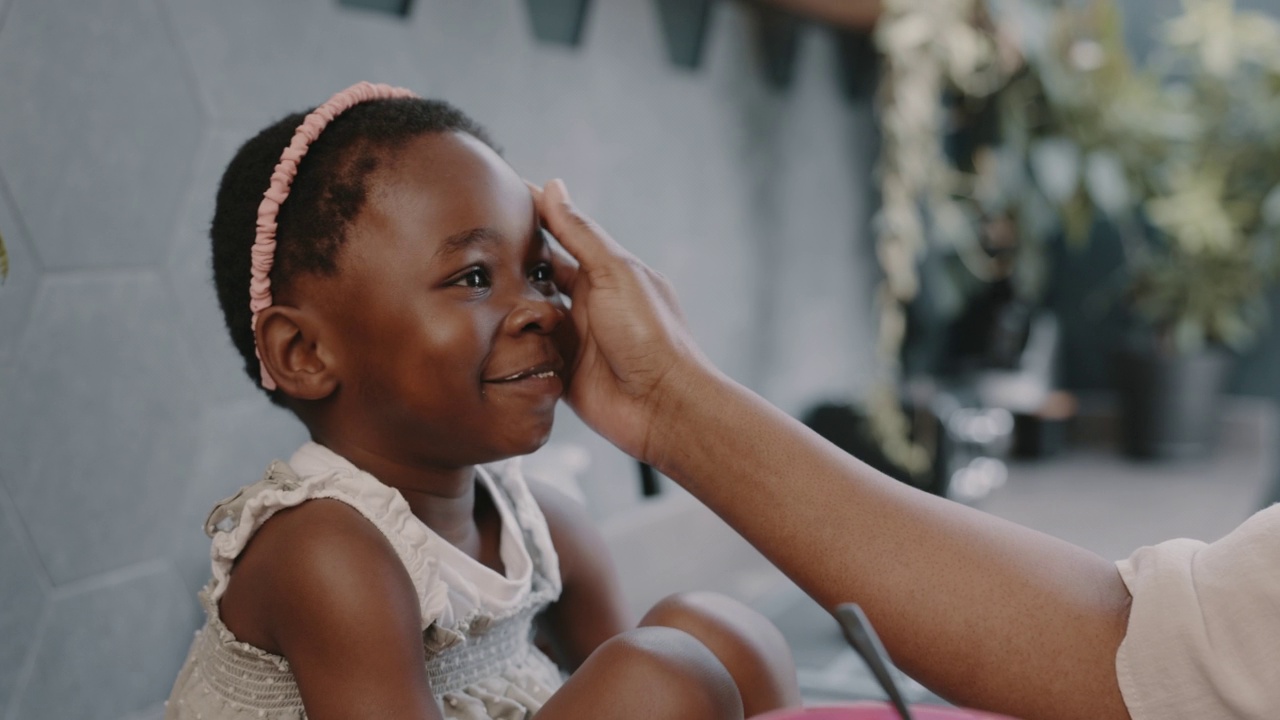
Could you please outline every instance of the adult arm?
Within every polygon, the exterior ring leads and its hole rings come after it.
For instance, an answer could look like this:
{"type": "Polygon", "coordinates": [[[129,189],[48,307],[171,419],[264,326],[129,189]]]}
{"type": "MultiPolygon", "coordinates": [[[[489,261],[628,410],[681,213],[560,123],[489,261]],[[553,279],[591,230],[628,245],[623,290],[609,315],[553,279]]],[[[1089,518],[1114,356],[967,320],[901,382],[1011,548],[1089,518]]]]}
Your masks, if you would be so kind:
{"type": "Polygon", "coordinates": [[[848,600],[861,603],[898,665],[938,693],[958,703],[1029,719],[1128,718],[1116,679],[1115,658],[1127,626],[1130,596],[1114,564],[1076,546],[900,484],[838,449],[715,369],[698,351],[686,329],[667,281],[631,256],[572,205],[562,183],[555,181],[533,192],[545,225],[581,266],[562,266],[559,277],[572,295],[571,313],[581,343],[568,400],[584,421],[628,453],[654,465],[709,506],[827,609],[848,600]]]}

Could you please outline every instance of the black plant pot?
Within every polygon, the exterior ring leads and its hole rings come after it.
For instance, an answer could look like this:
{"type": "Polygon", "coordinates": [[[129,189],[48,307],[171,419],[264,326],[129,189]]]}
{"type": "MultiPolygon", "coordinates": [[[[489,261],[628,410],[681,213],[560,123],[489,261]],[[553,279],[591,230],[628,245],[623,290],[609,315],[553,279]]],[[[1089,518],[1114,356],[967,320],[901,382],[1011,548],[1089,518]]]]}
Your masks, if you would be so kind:
{"type": "Polygon", "coordinates": [[[1116,375],[1123,446],[1125,452],[1133,457],[1153,459],[1172,459],[1202,456],[1208,453],[1215,440],[1220,418],[1221,395],[1234,357],[1224,349],[1213,347],[1189,354],[1172,354],[1160,351],[1151,343],[1131,342],[1116,354],[1116,375]]]}

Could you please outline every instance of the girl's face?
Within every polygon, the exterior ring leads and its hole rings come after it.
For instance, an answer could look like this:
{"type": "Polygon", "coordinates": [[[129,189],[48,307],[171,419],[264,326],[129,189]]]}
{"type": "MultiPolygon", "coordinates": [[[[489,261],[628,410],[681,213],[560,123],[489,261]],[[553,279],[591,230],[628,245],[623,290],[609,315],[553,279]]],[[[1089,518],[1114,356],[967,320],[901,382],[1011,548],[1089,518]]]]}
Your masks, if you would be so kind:
{"type": "Polygon", "coordinates": [[[344,441],[408,462],[460,467],[531,452],[547,441],[557,400],[563,394],[567,362],[572,360],[574,341],[564,302],[553,283],[550,248],[546,245],[528,189],[510,167],[488,147],[465,133],[421,135],[388,155],[369,179],[367,202],[350,228],[335,277],[325,278],[319,302],[336,342],[330,343],[340,378],[334,406],[344,441]]]}

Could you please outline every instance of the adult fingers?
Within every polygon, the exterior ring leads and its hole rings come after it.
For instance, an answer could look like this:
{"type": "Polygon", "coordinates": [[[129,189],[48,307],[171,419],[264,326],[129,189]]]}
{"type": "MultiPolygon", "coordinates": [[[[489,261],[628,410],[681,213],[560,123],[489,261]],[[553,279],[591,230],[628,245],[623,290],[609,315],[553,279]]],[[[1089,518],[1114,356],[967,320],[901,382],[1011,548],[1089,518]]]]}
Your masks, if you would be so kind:
{"type": "Polygon", "coordinates": [[[555,240],[551,239],[548,244],[551,250],[554,281],[557,287],[562,291],[571,295],[575,288],[579,267],[577,260],[571,255],[555,240]]]}
{"type": "MultiPolygon", "coordinates": [[[[572,294],[579,267],[578,261],[549,233],[546,233],[547,245],[551,253],[555,286],[565,293],[572,294]]],[[[531,193],[535,203],[535,207],[540,208],[543,195],[543,188],[525,179],[524,181],[531,193]]],[[[539,216],[541,221],[540,209],[539,216]]]]}
{"type": "Polygon", "coordinates": [[[593,221],[574,207],[563,181],[556,179],[547,183],[541,193],[535,193],[534,197],[544,224],[565,249],[579,262],[588,273],[626,256],[626,251],[593,221]]]}

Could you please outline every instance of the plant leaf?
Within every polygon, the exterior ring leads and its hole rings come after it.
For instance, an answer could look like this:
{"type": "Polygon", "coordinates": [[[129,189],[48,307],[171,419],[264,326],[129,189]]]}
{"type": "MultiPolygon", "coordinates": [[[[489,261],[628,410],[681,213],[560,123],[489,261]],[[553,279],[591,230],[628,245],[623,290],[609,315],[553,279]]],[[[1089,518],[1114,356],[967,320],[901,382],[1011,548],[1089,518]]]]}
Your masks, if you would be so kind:
{"type": "Polygon", "coordinates": [[[1174,342],[1179,353],[1188,354],[1198,350],[1204,345],[1205,334],[1203,325],[1196,319],[1185,317],[1178,321],[1174,331],[1174,342]]]}
{"type": "Polygon", "coordinates": [[[1267,226],[1274,227],[1280,227],[1280,184],[1276,184],[1268,193],[1262,203],[1261,212],[1264,221],[1267,226]]]}
{"type": "Polygon", "coordinates": [[[1088,202],[1082,193],[1078,193],[1062,206],[1062,214],[1064,233],[1066,239],[1069,244],[1077,248],[1083,247],[1089,241],[1095,217],[1092,204],[1088,202]]]}
{"type": "Polygon", "coordinates": [[[0,235],[0,282],[7,278],[9,267],[9,259],[2,235],[0,235]]]}
{"type": "Polygon", "coordinates": [[[1029,160],[1032,174],[1041,190],[1049,201],[1056,205],[1063,205],[1076,193],[1080,176],[1080,148],[1076,143],[1066,137],[1050,137],[1037,141],[1031,146],[1029,160]]]}
{"type": "Polygon", "coordinates": [[[1231,348],[1238,351],[1244,350],[1254,339],[1254,333],[1245,321],[1234,311],[1225,308],[1219,310],[1214,317],[1214,324],[1216,328],[1215,335],[1231,348]]]}
{"type": "Polygon", "coordinates": [[[1087,155],[1085,160],[1084,185],[1091,201],[1106,215],[1114,217],[1128,210],[1132,203],[1129,185],[1122,162],[1115,153],[1104,150],[1094,150],[1087,155]]]}

